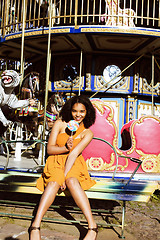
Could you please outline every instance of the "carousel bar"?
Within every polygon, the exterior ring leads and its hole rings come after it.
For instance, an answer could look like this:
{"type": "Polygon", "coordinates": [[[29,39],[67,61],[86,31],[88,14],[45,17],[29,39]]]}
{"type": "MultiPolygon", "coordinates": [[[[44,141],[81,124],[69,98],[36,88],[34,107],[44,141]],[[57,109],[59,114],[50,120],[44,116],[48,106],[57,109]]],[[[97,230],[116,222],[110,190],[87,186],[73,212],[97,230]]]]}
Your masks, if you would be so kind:
{"type": "Polygon", "coordinates": [[[136,0],[136,4],[135,15],[136,15],[135,18],[135,24],[137,24],[137,22],[138,16],[137,18],[138,14],[138,0],[136,0]]]}
{"type": "Polygon", "coordinates": [[[95,22],[95,0],[93,2],[93,22],[95,22]]]}
{"type": "MultiPolygon", "coordinates": [[[[46,108],[48,100],[48,94],[49,78],[50,71],[51,55],[51,50],[50,46],[51,36],[51,11],[52,7],[51,4],[51,0],[49,0],[49,26],[48,41],[48,46],[47,57],[46,72],[46,80],[45,95],[44,111],[43,131],[43,139],[45,139],[45,135],[46,119],[46,108]]],[[[42,163],[43,161],[43,155],[42,157],[42,163]]],[[[44,151],[44,148],[43,149],[44,151]]]]}
{"type": "Polygon", "coordinates": [[[144,15],[143,17],[144,11],[144,0],[142,0],[141,13],[141,23],[143,26],[143,19],[144,15]]]}
{"type": "Polygon", "coordinates": [[[155,24],[155,0],[154,0],[153,7],[153,27],[155,24]]]}
{"type": "Polygon", "coordinates": [[[147,5],[147,25],[149,25],[149,0],[148,0],[147,5]]]}
{"type": "Polygon", "coordinates": [[[17,22],[18,26],[17,24],[17,28],[19,31],[19,24],[18,24],[20,21],[20,14],[19,14],[21,9],[20,6],[20,1],[18,1],[17,12],[15,7],[15,14],[17,14],[17,22]]]}
{"type": "MultiPolygon", "coordinates": [[[[159,14],[158,15],[160,20],[160,4],[159,5],[159,14]]],[[[158,28],[160,25],[160,21],[159,19],[158,22],[158,28]]],[[[160,1],[158,2],[160,3],[160,1]]]]}
{"type": "Polygon", "coordinates": [[[83,22],[83,13],[84,9],[83,8],[84,4],[84,0],[82,0],[81,3],[81,22],[83,22]]]}
{"type": "Polygon", "coordinates": [[[89,21],[89,5],[90,1],[88,0],[87,1],[87,24],[89,21]]]}
{"type": "Polygon", "coordinates": [[[21,67],[20,71],[21,75],[21,79],[20,86],[21,86],[23,80],[24,70],[24,36],[25,26],[26,8],[26,0],[23,0],[23,18],[22,31],[22,35],[21,50],[21,67]]]}
{"type": "Polygon", "coordinates": [[[64,9],[64,25],[66,22],[66,12],[67,4],[67,0],[65,0],[64,9]]]}
{"type": "Polygon", "coordinates": [[[77,21],[78,7],[78,0],[75,0],[75,28],[77,28],[77,21]]]}
{"type": "Polygon", "coordinates": [[[81,48],[80,61],[80,69],[79,82],[79,94],[80,96],[80,92],[82,84],[82,63],[83,53],[81,48]]]}
{"type": "Polygon", "coordinates": [[[99,21],[100,23],[101,13],[102,15],[101,11],[102,5],[102,0],[100,0],[99,3],[99,21]]]}

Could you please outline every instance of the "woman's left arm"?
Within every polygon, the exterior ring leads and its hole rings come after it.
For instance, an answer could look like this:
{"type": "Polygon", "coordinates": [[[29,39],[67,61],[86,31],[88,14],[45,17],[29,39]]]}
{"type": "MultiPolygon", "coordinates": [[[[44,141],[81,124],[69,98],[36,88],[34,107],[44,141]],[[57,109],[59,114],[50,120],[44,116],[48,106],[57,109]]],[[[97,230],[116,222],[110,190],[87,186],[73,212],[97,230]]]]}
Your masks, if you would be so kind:
{"type": "Polygon", "coordinates": [[[82,139],[78,145],[69,153],[66,163],[65,168],[65,176],[66,176],[68,172],[69,172],[73,165],[76,159],[82,152],[87,146],[91,141],[93,138],[93,133],[90,129],[86,129],[88,130],[85,130],[84,135],[82,139]]]}

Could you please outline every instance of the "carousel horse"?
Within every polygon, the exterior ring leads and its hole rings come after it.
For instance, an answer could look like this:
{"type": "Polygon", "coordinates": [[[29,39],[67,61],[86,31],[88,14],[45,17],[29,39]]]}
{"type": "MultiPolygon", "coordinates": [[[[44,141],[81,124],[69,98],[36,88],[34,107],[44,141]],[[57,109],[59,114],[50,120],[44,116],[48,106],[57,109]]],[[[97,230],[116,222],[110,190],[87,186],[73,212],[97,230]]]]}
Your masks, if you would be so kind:
{"type": "Polygon", "coordinates": [[[22,84],[20,92],[21,91],[20,95],[21,93],[21,98],[37,98],[39,95],[39,73],[37,72],[31,72],[27,74],[24,78],[22,84]]]}
{"type": "Polygon", "coordinates": [[[59,115],[59,113],[61,109],[64,104],[64,102],[63,95],[64,94],[56,92],[58,93],[54,93],[49,99],[46,109],[47,127],[46,125],[47,130],[50,130],[52,128],[53,124],[57,119],[59,115]]]}
{"type": "Polygon", "coordinates": [[[17,109],[23,107],[33,106],[35,103],[35,102],[32,98],[23,100],[18,100],[18,99],[14,93],[15,88],[19,85],[20,81],[20,76],[16,71],[12,70],[6,70],[2,73],[1,77],[0,86],[0,136],[3,136],[4,133],[7,129],[12,123],[12,122],[16,120],[16,117],[14,113],[16,108],[17,109]]]}
{"type": "MultiPolygon", "coordinates": [[[[57,93],[53,93],[53,94],[49,99],[46,109],[46,116],[45,133],[45,140],[47,141],[49,137],[50,133],[54,123],[58,118],[59,117],[59,113],[61,109],[65,102],[63,98],[63,94],[62,94],[58,92],[57,93]]],[[[37,126],[38,126],[37,137],[38,139],[42,139],[43,132],[44,126],[43,128],[44,116],[44,110],[40,110],[38,111],[37,126]]],[[[42,148],[43,146],[41,145],[39,151],[39,155],[41,159],[41,154],[42,148]]],[[[47,151],[45,151],[45,159],[43,160],[46,160],[48,156],[47,151]]],[[[34,146],[34,144],[30,146],[34,146]]],[[[46,148],[45,150],[47,150],[46,148]]]]}
{"type": "Polygon", "coordinates": [[[18,119],[26,125],[28,129],[33,135],[35,137],[37,137],[38,131],[38,104],[39,100],[36,100],[39,96],[39,73],[35,72],[30,72],[25,76],[20,89],[20,99],[24,99],[29,98],[35,99],[35,100],[36,104],[34,106],[30,106],[23,108],[23,107],[19,109],[18,114],[18,119]]]}
{"type": "Polygon", "coordinates": [[[117,0],[105,0],[106,4],[106,6],[107,12],[101,17],[101,21],[104,22],[105,20],[105,25],[110,26],[120,26],[135,27],[134,21],[135,15],[135,13],[133,9],[129,8],[121,9],[119,5],[119,1],[117,0]]]}
{"type": "MultiPolygon", "coordinates": [[[[46,109],[46,130],[49,131],[52,127],[55,121],[58,119],[59,113],[61,109],[64,104],[63,94],[58,92],[54,93],[53,94],[49,99],[48,102],[46,109]]],[[[44,110],[40,110],[42,111],[39,111],[39,123],[41,123],[42,125],[44,114],[44,110]]]]}
{"type": "MultiPolygon", "coordinates": [[[[22,108],[19,112],[19,118],[26,124],[28,129],[32,132],[34,137],[38,137],[40,134],[39,126],[43,125],[44,110],[42,109],[38,109],[38,103],[37,106],[25,108],[22,108]]],[[[20,95],[21,99],[31,98],[35,98],[38,99],[40,90],[39,87],[39,73],[35,72],[31,72],[25,77],[23,82],[22,85],[20,95]]],[[[53,94],[49,100],[46,110],[46,130],[49,130],[52,126],[54,122],[57,118],[59,114],[59,112],[64,103],[63,97],[62,94],[57,92],[53,94]]],[[[38,101],[40,104],[39,100],[38,101]]]]}

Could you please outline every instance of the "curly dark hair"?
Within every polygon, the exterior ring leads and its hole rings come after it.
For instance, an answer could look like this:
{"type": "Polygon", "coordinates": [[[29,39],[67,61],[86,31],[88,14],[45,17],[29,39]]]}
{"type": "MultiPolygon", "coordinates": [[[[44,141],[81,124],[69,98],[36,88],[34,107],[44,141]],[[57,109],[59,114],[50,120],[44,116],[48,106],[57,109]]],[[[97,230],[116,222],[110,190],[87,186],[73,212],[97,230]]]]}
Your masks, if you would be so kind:
{"type": "Polygon", "coordinates": [[[73,119],[71,111],[74,104],[76,103],[80,103],[84,105],[86,109],[87,112],[85,117],[83,121],[84,125],[85,128],[89,128],[90,126],[94,124],[96,117],[96,113],[95,109],[92,104],[90,100],[86,97],[82,95],[78,96],[75,96],[71,98],[67,101],[65,103],[61,110],[60,115],[58,116],[62,117],[62,121],[68,122],[73,119]]]}

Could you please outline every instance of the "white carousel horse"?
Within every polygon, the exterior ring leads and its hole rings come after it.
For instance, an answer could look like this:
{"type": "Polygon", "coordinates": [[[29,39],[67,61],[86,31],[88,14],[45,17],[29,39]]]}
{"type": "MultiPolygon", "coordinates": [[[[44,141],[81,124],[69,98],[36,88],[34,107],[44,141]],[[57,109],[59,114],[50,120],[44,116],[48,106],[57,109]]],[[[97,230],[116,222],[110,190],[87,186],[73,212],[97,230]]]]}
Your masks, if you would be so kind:
{"type": "Polygon", "coordinates": [[[102,23],[104,21],[106,22],[105,25],[110,26],[122,26],[135,27],[134,21],[135,15],[135,13],[133,9],[129,8],[121,9],[119,6],[119,0],[105,0],[106,4],[106,12],[101,18],[102,23]]]}
{"type": "Polygon", "coordinates": [[[30,99],[20,100],[18,100],[18,99],[14,93],[14,89],[19,85],[20,81],[20,77],[18,73],[16,71],[12,70],[6,70],[2,73],[1,77],[0,86],[0,125],[1,125],[0,129],[0,133],[1,135],[4,133],[8,126],[12,124],[12,120],[8,118],[10,117],[9,115],[12,109],[14,110],[21,107],[28,107],[30,104],[30,99]]]}

